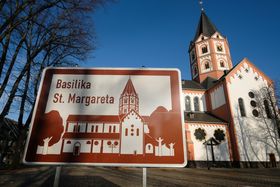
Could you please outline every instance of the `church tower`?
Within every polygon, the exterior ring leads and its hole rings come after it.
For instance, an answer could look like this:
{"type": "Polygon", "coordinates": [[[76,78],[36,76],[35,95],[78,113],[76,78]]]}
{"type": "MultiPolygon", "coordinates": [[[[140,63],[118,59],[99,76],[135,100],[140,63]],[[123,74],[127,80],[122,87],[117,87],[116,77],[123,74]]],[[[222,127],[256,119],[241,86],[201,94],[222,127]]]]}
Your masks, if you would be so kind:
{"type": "Polygon", "coordinates": [[[219,32],[215,26],[210,20],[202,9],[200,18],[194,39],[190,42],[189,51],[190,64],[191,70],[192,80],[197,81],[195,82],[202,83],[206,78],[218,79],[225,74],[224,73],[232,68],[232,63],[229,49],[229,45],[227,39],[219,32]]]}
{"type": "Polygon", "coordinates": [[[132,82],[130,76],[123,91],[120,97],[119,102],[119,115],[124,115],[131,111],[132,110],[137,111],[135,112],[139,113],[139,101],[138,94],[137,94],[132,82]]]}

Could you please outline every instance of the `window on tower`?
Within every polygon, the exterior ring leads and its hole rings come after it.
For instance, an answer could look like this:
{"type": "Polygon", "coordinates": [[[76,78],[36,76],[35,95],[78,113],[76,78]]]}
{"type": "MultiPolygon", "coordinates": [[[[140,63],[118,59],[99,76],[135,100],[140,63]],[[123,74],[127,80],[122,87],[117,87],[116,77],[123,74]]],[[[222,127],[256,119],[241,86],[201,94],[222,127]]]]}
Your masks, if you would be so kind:
{"type": "Polygon", "coordinates": [[[223,50],[222,45],[220,44],[217,45],[217,50],[218,52],[222,52],[223,50]]]}
{"type": "Polygon", "coordinates": [[[191,54],[191,60],[193,61],[195,58],[195,54],[194,50],[191,54]]]}
{"type": "Polygon", "coordinates": [[[220,63],[220,67],[223,67],[224,69],[225,65],[224,61],[222,61],[221,59],[220,63]]]}
{"type": "Polygon", "coordinates": [[[206,45],[203,45],[201,49],[202,49],[202,54],[204,54],[208,52],[208,49],[206,45]]]}
{"type": "Polygon", "coordinates": [[[124,102],[126,105],[127,101],[127,98],[124,98],[124,102]]]}
{"type": "Polygon", "coordinates": [[[210,67],[209,62],[205,62],[205,69],[210,69],[210,67]]]}

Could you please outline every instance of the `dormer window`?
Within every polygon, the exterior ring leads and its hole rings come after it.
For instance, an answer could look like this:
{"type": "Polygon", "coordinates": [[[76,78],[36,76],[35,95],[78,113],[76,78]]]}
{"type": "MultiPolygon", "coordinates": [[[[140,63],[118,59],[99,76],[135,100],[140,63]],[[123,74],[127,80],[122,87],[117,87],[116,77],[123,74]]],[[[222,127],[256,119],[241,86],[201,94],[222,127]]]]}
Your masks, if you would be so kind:
{"type": "Polygon", "coordinates": [[[219,38],[219,37],[218,33],[216,37],[219,38]]]}
{"type": "Polygon", "coordinates": [[[202,35],[201,40],[204,40],[204,37],[202,35]]]}
{"type": "Polygon", "coordinates": [[[208,49],[206,45],[203,45],[201,49],[202,49],[202,54],[204,54],[208,52],[208,49]]]}

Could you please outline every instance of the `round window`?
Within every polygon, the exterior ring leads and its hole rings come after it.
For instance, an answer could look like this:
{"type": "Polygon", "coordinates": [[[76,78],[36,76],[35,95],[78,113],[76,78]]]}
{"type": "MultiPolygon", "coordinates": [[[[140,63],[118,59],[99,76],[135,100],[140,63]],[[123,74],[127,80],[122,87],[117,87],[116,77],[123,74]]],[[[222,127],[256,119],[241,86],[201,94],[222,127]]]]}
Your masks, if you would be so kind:
{"type": "Polygon", "coordinates": [[[196,138],[196,139],[201,141],[205,139],[206,135],[206,133],[204,129],[200,128],[199,128],[195,130],[194,134],[196,138]]]}
{"type": "Polygon", "coordinates": [[[115,140],[114,145],[117,146],[118,144],[117,140],[116,142],[115,140]]]}
{"type": "Polygon", "coordinates": [[[221,142],[221,141],[225,140],[225,134],[223,130],[219,129],[218,129],[214,131],[214,135],[215,139],[221,142]]]}
{"type": "Polygon", "coordinates": [[[249,92],[248,94],[250,98],[254,98],[255,96],[256,95],[252,92],[249,92]]]}
{"type": "Polygon", "coordinates": [[[111,145],[111,141],[108,141],[107,144],[108,145],[110,146],[111,145]]]}
{"type": "Polygon", "coordinates": [[[256,107],[257,105],[256,101],[253,100],[250,102],[251,106],[256,107]]]}
{"type": "Polygon", "coordinates": [[[260,116],[259,115],[259,113],[255,108],[252,112],[252,114],[256,117],[260,116]]]}
{"type": "Polygon", "coordinates": [[[94,145],[98,145],[99,143],[100,142],[96,141],[95,140],[94,145]]]}

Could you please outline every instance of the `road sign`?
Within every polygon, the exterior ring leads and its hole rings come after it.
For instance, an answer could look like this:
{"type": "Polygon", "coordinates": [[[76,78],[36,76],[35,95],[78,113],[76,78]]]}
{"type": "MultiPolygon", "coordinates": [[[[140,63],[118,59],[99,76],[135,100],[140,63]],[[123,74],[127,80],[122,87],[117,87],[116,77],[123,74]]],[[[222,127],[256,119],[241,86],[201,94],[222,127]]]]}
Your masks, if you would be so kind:
{"type": "Polygon", "coordinates": [[[181,86],[180,72],[176,69],[112,69],[97,68],[93,69],[71,68],[47,68],[44,72],[37,99],[24,156],[24,163],[31,164],[72,164],[114,166],[168,167],[182,167],[186,165],[186,145],[182,110],[180,102],[181,86]]]}

